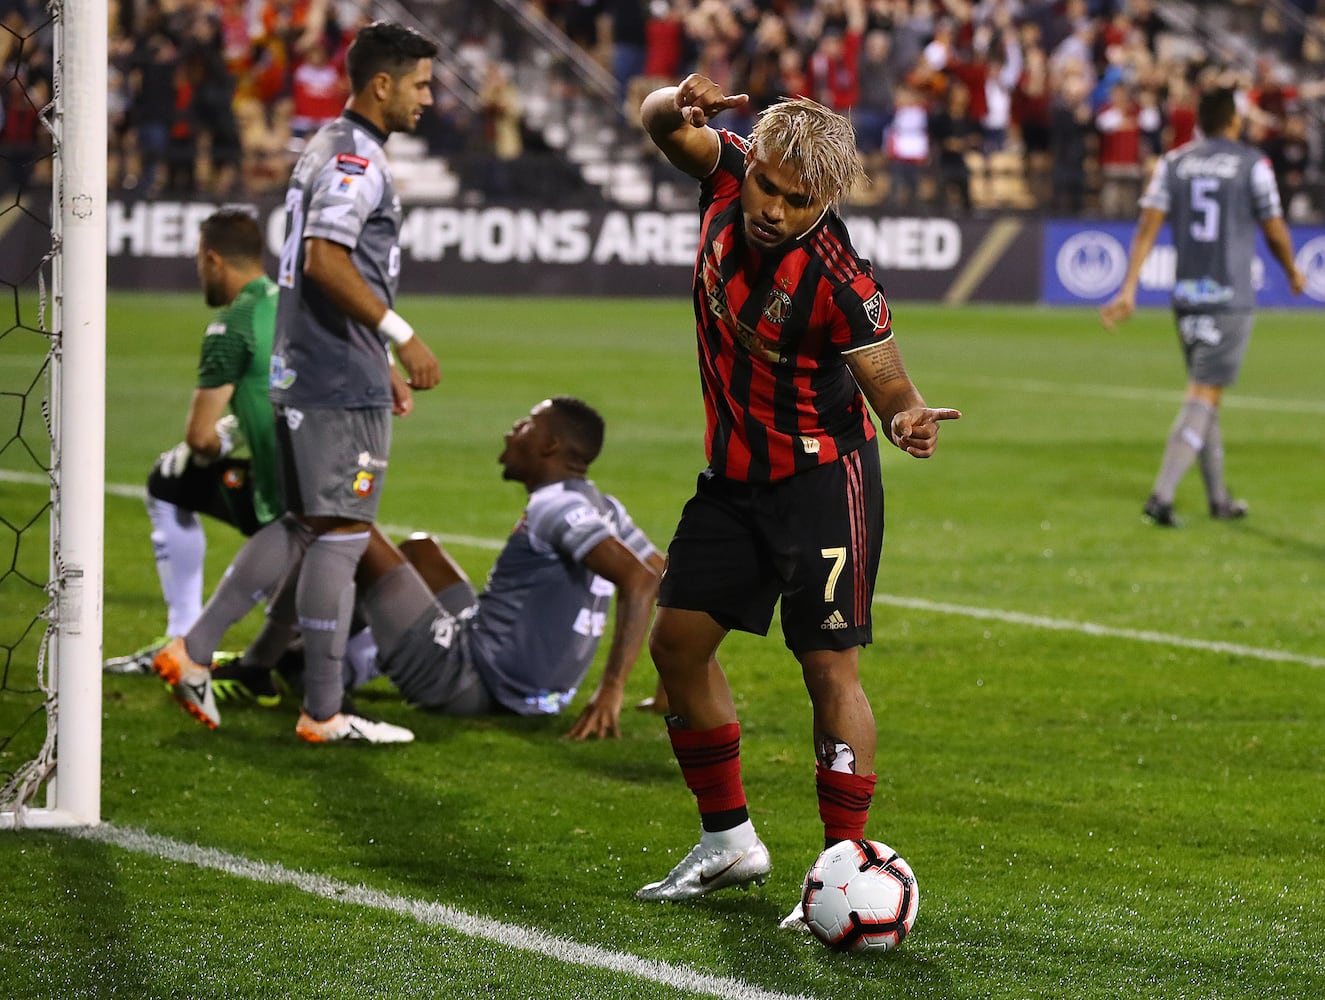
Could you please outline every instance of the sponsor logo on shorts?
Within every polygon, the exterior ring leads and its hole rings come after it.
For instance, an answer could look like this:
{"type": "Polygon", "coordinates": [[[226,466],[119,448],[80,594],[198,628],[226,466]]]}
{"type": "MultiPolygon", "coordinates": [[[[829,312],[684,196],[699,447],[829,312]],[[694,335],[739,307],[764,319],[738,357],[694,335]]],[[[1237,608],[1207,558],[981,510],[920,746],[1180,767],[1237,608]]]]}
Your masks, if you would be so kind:
{"type": "Polygon", "coordinates": [[[372,493],[374,486],[374,474],[361,469],[356,475],[352,484],[352,488],[356,495],[362,497],[366,497],[372,493]]]}
{"type": "Polygon", "coordinates": [[[370,469],[383,470],[387,468],[388,463],[386,459],[373,456],[369,451],[361,451],[357,458],[357,463],[365,469],[370,469]]]}
{"type": "Polygon", "coordinates": [[[821,625],[821,630],[841,630],[849,627],[849,623],[845,620],[840,611],[835,609],[824,621],[821,625]]]}

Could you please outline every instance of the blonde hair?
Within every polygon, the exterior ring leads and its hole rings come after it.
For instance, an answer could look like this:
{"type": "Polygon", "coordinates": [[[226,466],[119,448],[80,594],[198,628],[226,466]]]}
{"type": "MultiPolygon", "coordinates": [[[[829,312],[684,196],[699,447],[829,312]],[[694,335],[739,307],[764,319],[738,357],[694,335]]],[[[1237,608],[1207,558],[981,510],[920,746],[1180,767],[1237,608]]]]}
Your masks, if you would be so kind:
{"type": "Polygon", "coordinates": [[[759,154],[780,165],[789,165],[799,172],[811,196],[819,203],[830,206],[849,193],[859,183],[868,181],[857,150],[854,129],[847,118],[808,98],[798,97],[782,100],[772,105],[761,114],[752,131],[751,138],[759,154]]]}

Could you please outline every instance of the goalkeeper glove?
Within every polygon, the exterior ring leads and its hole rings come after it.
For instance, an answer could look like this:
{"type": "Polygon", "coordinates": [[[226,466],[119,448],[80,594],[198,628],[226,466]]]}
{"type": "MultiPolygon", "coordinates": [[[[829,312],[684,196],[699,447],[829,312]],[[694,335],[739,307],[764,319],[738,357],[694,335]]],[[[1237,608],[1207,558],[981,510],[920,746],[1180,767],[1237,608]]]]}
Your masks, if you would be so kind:
{"type": "Polygon", "coordinates": [[[187,443],[181,442],[173,448],[161,454],[158,461],[158,466],[162,476],[169,479],[174,479],[180,477],[187,467],[191,457],[191,451],[187,443]]]}
{"type": "Polygon", "coordinates": [[[246,441],[237,418],[234,414],[228,414],[216,421],[215,430],[220,442],[220,449],[217,458],[224,457],[246,446],[246,441]]]}

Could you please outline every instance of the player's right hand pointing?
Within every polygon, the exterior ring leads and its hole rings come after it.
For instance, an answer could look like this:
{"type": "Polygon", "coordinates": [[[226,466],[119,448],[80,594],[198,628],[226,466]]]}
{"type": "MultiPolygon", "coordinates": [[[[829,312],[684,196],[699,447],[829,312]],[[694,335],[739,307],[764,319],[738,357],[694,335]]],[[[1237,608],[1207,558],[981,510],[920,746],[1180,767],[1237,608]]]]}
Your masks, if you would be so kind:
{"type": "Polygon", "coordinates": [[[395,345],[398,359],[408,375],[408,382],[413,389],[426,390],[435,387],[440,380],[440,367],[436,358],[420,337],[414,336],[402,344],[395,345]]]}
{"type": "Polygon", "coordinates": [[[744,94],[729,96],[713,81],[699,74],[690,74],[677,86],[675,99],[677,108],[686,122],[696,128],[705,126],[714,117],[724,110],[741,107],[749,102],[749,96],[744,94]]]}

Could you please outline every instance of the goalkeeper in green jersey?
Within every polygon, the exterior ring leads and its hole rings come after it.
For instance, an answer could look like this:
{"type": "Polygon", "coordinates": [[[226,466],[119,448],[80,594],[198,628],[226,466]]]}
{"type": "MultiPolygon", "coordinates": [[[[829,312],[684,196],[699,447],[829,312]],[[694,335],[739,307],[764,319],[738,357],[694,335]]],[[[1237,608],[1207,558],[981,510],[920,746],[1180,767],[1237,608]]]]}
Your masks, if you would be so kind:
{"type": "Polygon", "coordinates": [[[147,508],[152,527],[151,541],[167,610],[166,634],[135,653],[107,661],[108,672],[149,672],[154,654],[169,638],[185,634],[201,612],[205,539],[200,513],[232,525],[248,537],[283,513],[268,383],[278,289],[263,271],[263,233],[253,216],[243,209],[224,209],[208,217],[201,225],[197,255],[198,277],[208,306],[221,309],[204,329],[197,382],[188,412],[184,440],[160,456],[148,477],[147,508]]]}

